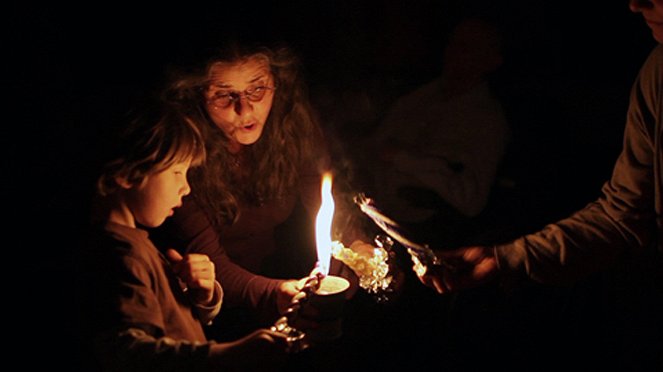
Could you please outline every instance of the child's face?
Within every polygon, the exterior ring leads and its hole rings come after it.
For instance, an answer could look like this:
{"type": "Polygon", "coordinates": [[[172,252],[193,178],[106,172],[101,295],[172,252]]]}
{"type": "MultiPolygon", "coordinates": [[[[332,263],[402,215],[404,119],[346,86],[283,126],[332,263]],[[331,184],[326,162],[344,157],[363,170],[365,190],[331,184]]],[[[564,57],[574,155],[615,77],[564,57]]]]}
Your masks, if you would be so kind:
{"type": "Polygon", "coordinates": [[[189,194],[191,190],[186,177],[191,162],[190,159],[185,162],[174,163],[172,166],[158,173],[153,174],[147,177],[144,183],[131,189],[127,194],[127,203],[137,223],[147,227],[156,227],[161,225],[167,217],[174,214],[174,209],[182,205],[182,197],[189,194]]]}
{"type": "Polygon", "coordinates": [[[214,123],[234,142],[245,145],[253,144],[259,139],[272,106],[274,90],[273,78],[267,62],[260,59],[255,58],[239,64],[220,64],[213,66],[210,72],[210,85],[206,92],[207,104],[207,110],[214,123]],[[219,105],[217,97],[230,94],[238,98],[227,106],[219,105]],[[256,92],[260,92],[258,99],[251,95],[247,96],[247,92],[256,92]]]}

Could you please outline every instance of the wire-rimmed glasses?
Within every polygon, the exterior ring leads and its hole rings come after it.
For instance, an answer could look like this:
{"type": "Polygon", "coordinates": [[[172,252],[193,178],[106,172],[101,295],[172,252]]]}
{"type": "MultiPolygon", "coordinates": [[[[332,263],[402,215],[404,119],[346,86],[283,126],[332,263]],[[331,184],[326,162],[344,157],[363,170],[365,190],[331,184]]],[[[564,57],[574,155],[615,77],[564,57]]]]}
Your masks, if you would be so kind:
{"type": "Polygon", "coordinates": [[[243,98],[251,102],[258,102],[262,100],[267,92],[275,90],[277,87],[263,86],[257,86],[246,89],[242,92],[234,91],[220,90],[214,93],[208,100],[209,103],[219,108],[226,108],[238,102],[243,98]]]}

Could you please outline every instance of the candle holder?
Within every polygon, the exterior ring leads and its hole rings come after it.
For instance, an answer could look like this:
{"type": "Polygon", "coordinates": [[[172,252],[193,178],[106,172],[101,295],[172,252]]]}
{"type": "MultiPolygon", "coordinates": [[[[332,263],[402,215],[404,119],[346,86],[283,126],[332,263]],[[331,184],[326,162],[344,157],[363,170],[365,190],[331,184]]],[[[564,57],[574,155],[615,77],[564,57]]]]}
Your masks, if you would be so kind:
{"type": "Polygon", "coordinates": [[[321,279],[318,287],[309,294],[308,301],[303,304],[301,313],[305,316],[310,313],[312,318],[317,320],[317,326],[307,331],[307,336],[310,341],[315,342],[325,342],[337,339],[342,336],[342,326],[343,310],[346,299],[345,295],[350,285],[349,281],[344,278],[337,276],[324,276],[321,279]]]}
{"type": "Polygon", "coordinates": [[[287,350],[292,353],[306,349],[314,342],[323,342],[339,338],[342,334],[342,312],[345,301],[345,293],[349,287],[349,283],[346,279],[335,276],[325,276],[316,267],[308,277],[300,281],[301,288],[299,293],[294,296],[284,315],[276,321],[271,330],[285,334],[289,345],[287,350]],[[294,327],[295,324],[300,316],[305,316],[310,313],[314,319],[319,322],[318,327],[304,332],[294,327]]]}

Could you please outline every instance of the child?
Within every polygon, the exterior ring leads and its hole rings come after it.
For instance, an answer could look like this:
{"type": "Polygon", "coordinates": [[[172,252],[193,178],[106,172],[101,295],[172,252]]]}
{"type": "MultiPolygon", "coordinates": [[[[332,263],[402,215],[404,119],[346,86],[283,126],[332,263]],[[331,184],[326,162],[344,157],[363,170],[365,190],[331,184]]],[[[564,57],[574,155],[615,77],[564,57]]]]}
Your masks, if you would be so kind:
{"type": "Polygon", "coordinates": [[[182,256],[170,248],[163,255],[152,242],[145,228],[159,227],[182,203],[182,198],[191,192],[186,176],[189,167],[200,165],[205,159],[204,143],[190,116],[183,113],[174,106],[161,101],[134,119],[116,142],[119,151],[104,166],[98,179],[92,229],[82,254],[84,313],[84,342],[90,349],[95,364],[105,370],[185,370],[248,369],[264,364],[275,365],[287,346],[284,336],[262,328],[235,342],[217,343],[206,339],[201,325],[211,321],[220,311],[223,294],[220,284],[216,281],[214,264],[204,254],[187,254],[182,256]]]}

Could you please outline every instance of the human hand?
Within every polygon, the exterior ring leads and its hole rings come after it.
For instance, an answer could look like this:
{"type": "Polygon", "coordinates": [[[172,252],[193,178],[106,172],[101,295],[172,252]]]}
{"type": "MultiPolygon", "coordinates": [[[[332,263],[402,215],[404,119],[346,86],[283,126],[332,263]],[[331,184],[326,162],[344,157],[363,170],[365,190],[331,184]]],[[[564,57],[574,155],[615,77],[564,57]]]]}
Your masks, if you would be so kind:
{"type": "Polygon", "coordinates": [[[210,351],[211,364],[220,371],[278,371],[283,370],[287,356],[287,352],[289,345],[285,334],[267,329],[259,329],[235,341],[215,344],[210,351]]]}
{"type": "Polygon", "coordinates": [[[192,291],[192,295],[197,304],[205,306],[210,304],[213,300],[215,287],[215,270],[214,265],[207,255],[199,254],[187,254],[183,256],[175,250],[171,248],[166,251],[166,257],[170,260],[174,272],[187,286],[188,290],[192,291]]]}
{"type": "Polygon", "coordinates": [[[490,280],[497,274],[498,269],[497,262],[492,247],[476,246],[471,246],[448,251],[436,251],[436,257],[449,265],[431,265],[423,275],[419,276],[419,280],[425,285],[435,289],[439,294],[443,294],[465,289],[476,287],[490,280]]]}
{"type": "Polygon", "coordinates": [[[305,288],[294,297],[293,313],[289,318],[290,325],[299,331],[305,333],[307,339],[306,344],[324,341],[329,341],[340,337],[342,333],[343,308],[346,300],[344,295],[350,284],[346,279],[336,276],[324,276],[314,270],[309,277],[301,279],[300,284],[305,288]]]}
{"type": "Polygon", "coordinates": [[[317,266],[309,276],[302,278],[294,283],[287,281],[283,282],[280,287],[283,294],[287,293],[294,288],[296,294],[290,298],[290,303],[282,305],[280,313],[283,317],[276,322],[278,323],[286,317],[288,326],[307,334],[311,332],[316,333],[337,328],[341,318],[341,313],[340,309],[345,300],[344,292],[349,283],[343,278],[323,275],[317,266]],[[331,294],[338,293],[337,297],[331,294]]]}
{"type": "MultiPolygon", "coordinates": [[[[277,289],[277,305],[279,313],[284,316],[295,301],[305,301],[306,294],[302,290],[309,276],[298,280],[287,280],[282,282],[277,289]]],[[[303,310],[301,306],[296,320],[296,324],[290,324],[295,328],[302,331],[309,329],[318,327],[318,310],[309,306],[305,306],[303,310]]]]}
{"type": "Polygon", "coordinates": [[[284,314],[287,310],[291,303],[295,295],[299,293],[301,286],[298,280],[285,280],[277,287],[276,300],[277,307],[279,314],[284,314]]]}

